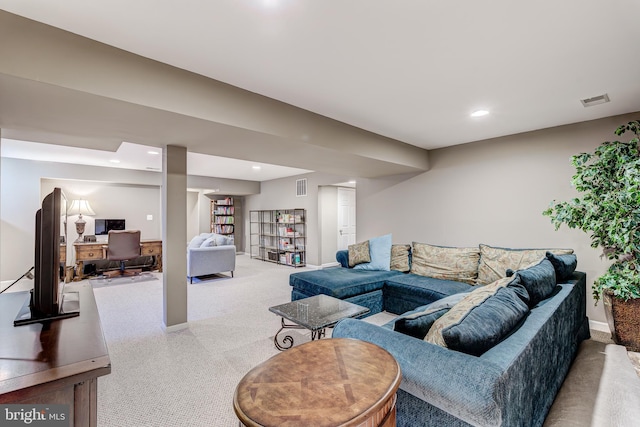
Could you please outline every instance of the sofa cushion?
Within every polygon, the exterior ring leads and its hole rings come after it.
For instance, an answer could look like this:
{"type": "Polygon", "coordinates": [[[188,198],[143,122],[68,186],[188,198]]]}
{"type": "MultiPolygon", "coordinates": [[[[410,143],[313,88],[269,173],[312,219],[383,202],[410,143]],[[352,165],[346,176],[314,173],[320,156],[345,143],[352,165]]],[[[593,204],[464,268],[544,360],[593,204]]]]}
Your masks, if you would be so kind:
{"type": "Polygon", "coordinates": [[[351,245],[348,246],[348,263],[349,267],[353,267],[359,264],[371,262],[370,252],[369,241],[362,242],[351,245]]]}
{"type": "Polygon", "coordinates": [[[369,271],[338,267],[294,273],[289,276],[289,283],[294,289],[298,289],[304,294],[309,295],[326,294],[341,299],[381,289],[385,285],[386,280],[397,275],[402,277],[402,273],[395,271],[369,271]]]}
{"type": "Polygon", "coordinates": [[[425,305],[449,296],[455,294],[472,291],[474,286],[462,282],[439,279],[411,274],[400,274],[387,278],[384,290],[385,310],[394,313],[404,313],[417,307],[425,305]]]}
{"type": "Polygon", "coordinates": [[[471,284],[474,284],[477,277],[478,269],[479,249],[474,247],[445,247],[413,242],[411,273],[434,278],[459,281],[471,284]]]}
{"type": "Polygon", "coordinates": [[[188,245],[188,248],[191,249],[196,248],[200,248],[205,241],[212,236],[211,233],[203,233],[192,238],[188,245]]]}
{"type": "Polygon", "coordinates": [[[462,299],[467,293],[459,293],[447,297],[405,313],[393,321],[393,330],[416,338],[423,339],[434,322],[462,299]]]}
{"type": "Polygon", "coordinates": [[[547,252],[546,257],[551,263],[555,270],[557,283],[564,282],[570,278],[577,267],[577,258],[575,254],[556,255],[551,252],[547,252]]]}
{"type": "MultiPolygon", "coordinates": [[[[549,297],[552,293],[557,283],[556,278],[555,269],[549,260],[545,258],[540,261],[515,272],[520,278],[520,282],[526,289],[529,295],[528,307],[533,307],[543,300],[549,297]]],[[[512,270],[508,270],[509,276],[512,270]]]]}
{"type": "Polygon", "coordinates": [[[506,276],[506,269],[518,270],[523,268],[546,257],[546,252],[551,252],[558,255],[574,253],[572,249],[516,249],[493,247],[484,244],[480,244],[480,257],[478,269],[477,283],[486,285],[506,276]]]}
{"type": "Polygon", "coordinates": [[[480,355],[501,341],[522,319],[530,310],[509,285],[517,286],[520,279],[516,277],[500,279],[489,285],[476,289],[467,295],[444,315],[435,321],[425,337],[425,341],[458,351],[474,355],[480,355]]]}
{"type": "Polygon", "coordinates": [[[369,270],[389,271],[390,269],[391,254],[392,238],[392,234],[385,235],[369,239],[369,245],[371,260],[371,262],[358,264],[353,267],[354,269],[369,270]]]}
{"type": "Polygon", "coordinates": [[[217,246],[217,240],[215,236],[213,236],[204,240],[202,244],[199,246],[202,248],[217,246]]]}
{"type": "Polygon", "coordinates": [[[407,272],[410,271],[410,255],[411,245],[401,244],[396,244],[391,246],[391,260],[390,269],[403,272],[407,272]]]}

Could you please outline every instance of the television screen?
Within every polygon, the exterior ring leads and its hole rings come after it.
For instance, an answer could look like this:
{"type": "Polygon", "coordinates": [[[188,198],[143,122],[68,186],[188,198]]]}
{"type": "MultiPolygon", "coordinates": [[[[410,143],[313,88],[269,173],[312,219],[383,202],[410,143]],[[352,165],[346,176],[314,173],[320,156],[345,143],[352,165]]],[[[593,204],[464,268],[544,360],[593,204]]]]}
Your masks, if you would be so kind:
{"type": "Polygon", "coordinates": [[[14,321],[15,326],[49,320],[77,316],[78,312],[63,312],[63,292],[64,282],[60,282],[63,276],[66,254],[60,251],[66,251],[66,244],[67,202],[63,192],[60,188],[56,188],[43,199],[41,208],[36,212],[35,219],[34,285],[33,290],[14,321]]]}

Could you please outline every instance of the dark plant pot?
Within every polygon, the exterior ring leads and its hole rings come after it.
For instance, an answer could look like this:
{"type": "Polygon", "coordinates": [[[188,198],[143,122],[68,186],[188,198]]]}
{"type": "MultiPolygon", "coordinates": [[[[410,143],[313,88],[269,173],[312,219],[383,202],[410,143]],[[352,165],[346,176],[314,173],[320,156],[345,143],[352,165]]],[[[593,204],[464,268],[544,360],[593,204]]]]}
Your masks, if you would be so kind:
{"type": "Polygon", "coordinates": [[[625,300],[615,297],[612,293],[604,291],[603,300],[607,321],[615,343],[626,347],[628,351],[640,352],[640,298],[625,300]]]}

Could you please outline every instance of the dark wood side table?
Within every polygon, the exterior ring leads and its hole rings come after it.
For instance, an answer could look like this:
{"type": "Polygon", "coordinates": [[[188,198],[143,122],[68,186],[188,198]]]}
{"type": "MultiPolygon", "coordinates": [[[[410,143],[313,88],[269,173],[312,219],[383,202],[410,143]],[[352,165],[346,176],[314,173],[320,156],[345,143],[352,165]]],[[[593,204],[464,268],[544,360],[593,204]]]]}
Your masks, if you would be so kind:
{"type": "Polygon", "coordinates": [[[0,404],[62,404],[69,405],[70,426],[91,427],[97,425],[97,378],[111,372],[110,361],[92,288],[87,284],[66,284],[65,291],[78,292],[81,314],[77,317],[43,323],[38,323],[14,327],[13,321],[29,292],[11,292],[0,295],[0,404]]]}
{"type": "Polygon", "coordinates": [[[399,365],[387,351],[371,343],[350,339],[339,338],[312,341],[293,348],[277,355],[251,370],[239,383],[234,394],[234,410],[243,426],[293,427],[298,426],[331,427],[339,426],[358,427],[396,426],[396,392],[400,384],[401,376],[399,365]]]}

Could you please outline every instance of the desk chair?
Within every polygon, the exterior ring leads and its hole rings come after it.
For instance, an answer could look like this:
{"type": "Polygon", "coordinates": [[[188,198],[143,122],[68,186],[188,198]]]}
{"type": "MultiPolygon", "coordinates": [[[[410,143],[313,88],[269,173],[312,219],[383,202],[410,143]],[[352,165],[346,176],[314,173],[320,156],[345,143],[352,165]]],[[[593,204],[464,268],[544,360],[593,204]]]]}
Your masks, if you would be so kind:
{"type": "Polygon", "coordinates": [[[103,257],[111,261],[120,261],[119,275],[132,274],[139,274],[141,270],[131,270],[125,273],[125,261],[135,259],[141,255],[140,234],[140,230],[111,230],[108,234],[108,243],[104,249],[107,253],[103,257]]]}

